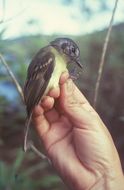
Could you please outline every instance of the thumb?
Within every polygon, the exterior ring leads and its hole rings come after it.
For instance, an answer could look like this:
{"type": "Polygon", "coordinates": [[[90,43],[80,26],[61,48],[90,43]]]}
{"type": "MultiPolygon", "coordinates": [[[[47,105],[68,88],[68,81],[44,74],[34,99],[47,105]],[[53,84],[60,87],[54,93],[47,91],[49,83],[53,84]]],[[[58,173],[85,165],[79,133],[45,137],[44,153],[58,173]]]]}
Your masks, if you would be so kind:
{"type": "Polygon", "coordinates": [[[64,111],[69,117],[74,124],[76,124],[76,126],[84,126],[84,123],[87,127],[87,125],[91,124],[93,119],[94,119],[94,115],[98,115],[89,103],[85,97],[76,86],[71,79],[69,79],[59,88],[61,88],[60,97],[60,102],[62,107],[64,111]]]}

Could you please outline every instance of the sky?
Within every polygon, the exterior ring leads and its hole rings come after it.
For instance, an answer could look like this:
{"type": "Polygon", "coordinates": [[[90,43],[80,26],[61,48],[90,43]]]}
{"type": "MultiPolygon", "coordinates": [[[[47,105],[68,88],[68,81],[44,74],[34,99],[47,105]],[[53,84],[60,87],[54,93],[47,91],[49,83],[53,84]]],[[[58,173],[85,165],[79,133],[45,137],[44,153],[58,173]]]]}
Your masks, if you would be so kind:
{"type": "MultiPolygon", "coordinates": [[[[73,3],[64,5],[62,0],[5,0],[0,0],[0,20],[4,19],[4,23],[1,23],[1,29],[6,29],[4,35],[4,39],[9,38],[15,38],[24,35],[44,34],[49,35],[55,34],[68,35],[79,35],[84,34],[91,33],[97,30],[100,30],[108,26],[111,17],[111,13],[113,9],[114,4],[115,0],[106,0],[109,6],[109,10],[102,12],[94,12],[98,9],[99,1],[101,0],[86,0],[89,6],[94,13],[91,17],[87,18],[84,12],[80,8],[79,0],[73,0],[73,3]]],[[[124,0],[119,0],[117,10],[115,16],[114,23],[124,22],[124,0]]]]}

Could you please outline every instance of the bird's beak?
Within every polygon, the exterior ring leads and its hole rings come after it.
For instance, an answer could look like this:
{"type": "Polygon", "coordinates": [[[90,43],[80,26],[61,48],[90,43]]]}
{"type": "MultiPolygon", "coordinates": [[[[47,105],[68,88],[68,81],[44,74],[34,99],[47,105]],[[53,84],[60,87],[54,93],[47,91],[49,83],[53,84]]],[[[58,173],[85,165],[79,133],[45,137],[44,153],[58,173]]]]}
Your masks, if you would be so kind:
{"type": "Polygon", "coordinates": [[[83,67],[79,59],[78,59],[74,61],[76,62],[76,63],[80,68],[84,68],[83,67]]]}

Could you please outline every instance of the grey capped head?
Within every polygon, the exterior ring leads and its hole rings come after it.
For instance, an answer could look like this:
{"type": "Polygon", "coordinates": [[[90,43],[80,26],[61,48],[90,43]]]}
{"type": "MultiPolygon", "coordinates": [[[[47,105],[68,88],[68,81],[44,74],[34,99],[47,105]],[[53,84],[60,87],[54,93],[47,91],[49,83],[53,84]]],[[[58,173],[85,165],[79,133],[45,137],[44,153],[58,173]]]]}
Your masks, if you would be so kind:
{"type": "Polygon", "coordinates": [[[68,38],[56,38],[55,40],[50,43],[50,45],[57,49],[57,50],[66,56],[70,61],[75,62],[82,68],[82,66],[80,62],[80,51],[76,43],[72,40],[68,38]]]}

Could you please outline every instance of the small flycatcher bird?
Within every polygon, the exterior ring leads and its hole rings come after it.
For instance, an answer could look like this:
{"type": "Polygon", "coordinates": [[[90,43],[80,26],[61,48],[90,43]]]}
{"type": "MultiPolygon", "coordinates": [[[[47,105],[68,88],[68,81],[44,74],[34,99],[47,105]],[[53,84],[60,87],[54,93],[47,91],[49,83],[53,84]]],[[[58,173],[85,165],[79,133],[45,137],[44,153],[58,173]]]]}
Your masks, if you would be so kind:
{"type": "Polygon", "coordinates": [[[53,41],[47,46],[39,50],[39,52],[35,55],[28,68],[27,75],[27,79],[24,88],[24,96],[27,112],[27,117],[28,117],[25,136],[24,143],[24,151],[28,150],[27,149],[27,140],[32,114],[33,108],[38,104],[49,91],[51,89],[58,86],[59,85],[59,81],[61,74],[65,71],[67,71],[67,65],[70,64],[74,64],[74,68],[76,63],[81,68],[83,67],[82,66],[80,62],[80,52],[78,47],[74,41],[70,39],[66,38],[58,38],[53,41]]]}

